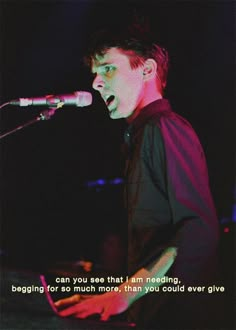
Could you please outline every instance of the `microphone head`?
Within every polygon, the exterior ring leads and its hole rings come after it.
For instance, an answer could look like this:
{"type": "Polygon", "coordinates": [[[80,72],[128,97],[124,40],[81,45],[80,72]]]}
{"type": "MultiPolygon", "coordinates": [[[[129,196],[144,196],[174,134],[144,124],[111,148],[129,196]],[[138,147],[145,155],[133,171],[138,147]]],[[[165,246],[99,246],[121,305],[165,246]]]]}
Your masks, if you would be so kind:
{"type": "Polygon", "coordinates": [[[81,107],[88,106],[92,104],[92,94],[90,92],[80,91],[75,91],[74,93],[76,97],[76,105],[77,107],[81,107]]]}

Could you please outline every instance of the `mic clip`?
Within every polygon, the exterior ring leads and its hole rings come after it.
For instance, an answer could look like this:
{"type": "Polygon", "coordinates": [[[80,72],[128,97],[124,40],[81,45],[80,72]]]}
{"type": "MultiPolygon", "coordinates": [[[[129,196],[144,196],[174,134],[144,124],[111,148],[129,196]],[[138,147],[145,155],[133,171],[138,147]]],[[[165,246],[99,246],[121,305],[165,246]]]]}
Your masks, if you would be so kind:
{"type": "Polygon", "coordinates": [[[58,109],[56,108],[51,108],[47,109],[43,111],[39,114],[39,118],[41,118],[38,120],[48,120],[54,115],[56,110],[58,109]]]}
{"type": "Polygon", "coordinates": [[[48,120],[54,115],[56,110],[58,110],[58,109],[63,107],[64,103],[65,102],[60,102],[54,107],[50,107],[50,108],[45,110],[41,112],[39,116],[40,116],[40,120],[48,120]]]}

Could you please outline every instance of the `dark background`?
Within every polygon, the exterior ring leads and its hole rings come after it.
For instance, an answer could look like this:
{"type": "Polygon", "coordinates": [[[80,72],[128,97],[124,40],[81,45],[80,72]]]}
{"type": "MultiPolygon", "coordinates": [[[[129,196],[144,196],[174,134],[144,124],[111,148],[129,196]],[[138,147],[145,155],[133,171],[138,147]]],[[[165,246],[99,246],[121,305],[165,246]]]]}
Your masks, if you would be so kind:
{"type": "MultiPolygon", "coordinates": [[[[121,147],[125,122],[109,120],[105,107],[98,94],[91,90],[91,81],[87,69],[83,66],[82,58],[90,33],[100,27],[123,24],[131,19],[134,10],[147,16],[159,42],[169,50],[171,63],[166,97],[170,99],[174,110],[188,119],[198,133],[206,154],[212,191],[222,229],[222,245],[231,248],[229,233],[224,233],[225,223],[229,228],[232,217],[234,182],[234,94],[234,62],[235,58],[234,43],[234,1],[128,1],[124,2],[116,1],[7,1],[1,0],[1,104],[15,98],[65,93],[81,90],[91,91],[94,97],[93,105],[85,109],[70,107],[59,110],[49,121],[39,122],[1,140],[1,251],[10,260],[22,263],[81,258],[95,258],[104,238],[109,232],[121,230],[123,224],[121,214],[122,186],[108,183],[115,178],[122,178],[122,166],[121,147]],[[88,183],[103,178],[108,184],[88,187],[88,183]]],[[[36,117],[42,108],[24,108],[9,106],[1,109],[1,134],[36,117]]]]}

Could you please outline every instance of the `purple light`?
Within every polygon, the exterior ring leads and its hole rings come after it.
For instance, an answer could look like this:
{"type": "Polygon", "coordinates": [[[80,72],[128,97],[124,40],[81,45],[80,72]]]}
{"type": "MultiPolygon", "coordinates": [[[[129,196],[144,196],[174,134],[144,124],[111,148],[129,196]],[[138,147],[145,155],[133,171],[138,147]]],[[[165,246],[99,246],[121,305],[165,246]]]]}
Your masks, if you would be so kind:
{"type": "Polygon", "coordinates": [[[88,181],[86,184],[87,187],[95,187],[97,185],[96,181],[88,181]]]}
{"type": "Polygon", "coordinates": [[[116,178],[112,180],[111,179],[110,184],[119,185],[117,184],[122,184],[123,183],[123,179],[119,178],[116,178]]]}
{"type": "Polygon", "coordinates": [[[104,185],[116,185],[123,184],[124,180],[121,178],[115,178],[108,181],[102,178],[98,179],[94,181],[87,181],[85,185],[90,188],[91,187],[96,187],[104,185]]]}
{"type": "Polygon", "coordinates": [[[105,185],[106,183],[107,182],[103,179],[99,179],[96,181],[97,185],[105,185]]]}
{"type": "Polygon", "coordinates": [[[236,222],[236,204],[234,204],[233,207],[232,218],[233,222],[236,222]]]}

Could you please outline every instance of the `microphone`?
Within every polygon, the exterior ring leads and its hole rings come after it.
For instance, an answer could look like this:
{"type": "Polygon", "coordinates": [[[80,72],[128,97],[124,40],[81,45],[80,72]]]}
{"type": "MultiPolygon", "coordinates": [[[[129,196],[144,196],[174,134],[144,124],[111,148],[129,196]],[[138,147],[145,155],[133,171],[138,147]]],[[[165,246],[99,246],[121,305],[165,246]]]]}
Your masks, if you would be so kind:
{"type": "Polygon", "coordinates": [[[92,104],[92,94],[88,92],[82,91],[76,91],[70,94],[56,95],[49,95],[40,97],[22,98],[10,101],[9,104],[14,105],[21,106],[38,106],[45,105],[53,107],[61,106],[66,105],[70,105],[79,107],[83,107],[88,106],[92,104]]]}

